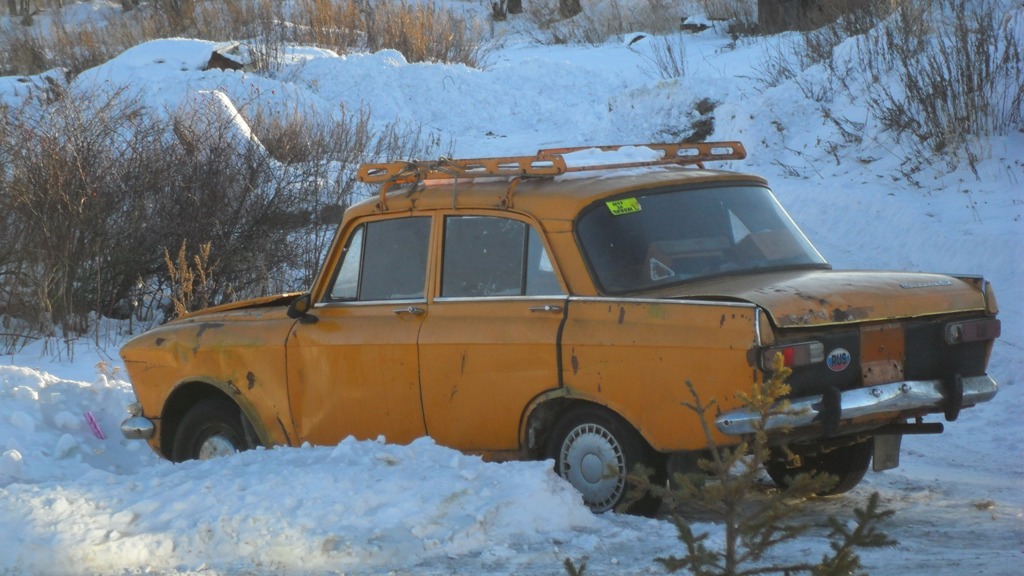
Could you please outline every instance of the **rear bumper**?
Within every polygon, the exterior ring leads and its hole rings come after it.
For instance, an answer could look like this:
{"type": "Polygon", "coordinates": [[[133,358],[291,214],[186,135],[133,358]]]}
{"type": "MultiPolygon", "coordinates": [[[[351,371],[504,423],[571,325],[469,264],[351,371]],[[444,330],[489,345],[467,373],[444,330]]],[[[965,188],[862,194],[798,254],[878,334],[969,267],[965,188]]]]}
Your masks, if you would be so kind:
{"type": "MultiPolygon", "coordinates": [[[[948,420],[954,420],[960,409],[991,400],[998,391],[998,384],[988,375],[957,379],[953,384],[939,380],[903,381],[844,391],[830,398],[824,395],[792,399],[786,413],[770,416],[766,423],[766,431],[795,430],[814,425],[825,425],[826,435],[834,435],[840,421],[871,416],[904,412],[911,416],[932,412],[945,412],[948,420]]],[[[748,409],[738,409],[720,415],[714,422],[718,430],[726,434],[737,435],[754,433],[760,422],[760,415],[748,409]]]]}

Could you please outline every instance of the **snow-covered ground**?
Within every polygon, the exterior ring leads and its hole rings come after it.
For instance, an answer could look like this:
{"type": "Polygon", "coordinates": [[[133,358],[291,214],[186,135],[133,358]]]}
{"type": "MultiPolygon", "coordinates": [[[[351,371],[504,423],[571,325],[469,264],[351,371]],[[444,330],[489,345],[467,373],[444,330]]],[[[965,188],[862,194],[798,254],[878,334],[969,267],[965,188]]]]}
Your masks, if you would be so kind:
{"type": "MultiPolygon", "coordinates": [[[[297,106],[317,114],[369,105],[377,122],[408,121],[453,142],[456,157],[531,153],[540,147],[670,140],[697,118],[693,103],[707,97],[716,102],[714,139],[744,141],[749,157],[728,167],[765,175],[794,218],[834,266],[981,274],[995,283],[1004,327],[989,368],[1002,389],[992,402],[966,411],[943,435],[906,437],[901,468],[869,476],[857,489],[841,497],[802,504],[809,518],[831,513],[845,519],[876,490],[896,515],[884,528],[900,545],[861,553],[871,574],[1018,575],[1024,563],[1024,379],[1024,133],[991,139],[977,178],[968,171],[919,173],[919,187],[900,178],[894,144],[870,125],[863,101],[838,99],[830,104],[832,116],[867,122],[865,143],[825,152],[826,143],[843,141],[835,127],[793,81],[767,90],[751,80],[771,45],[788,40],[788,35],[736,43],[715,29],[684,37],[687,75],[671,81],[652,76],[647,52],[652,36],[628,45],[642,30],[598,46],[538,45],[529,34],[506,34],[497,26],[495,46],[484,69],[438,64],[410,64],[396,51],[340,56],[321,50],[295,48],[281,72],[270,78],[240,72],[200,71],[213,44],[183,39],[147,43],[81,75],[75,86],[129,83],[155,107],[187,105],[202,91],[215,91],[236,105],[297,106]]],[[[569,486],[553,475],[549,462],[489,464],[421,439],[408,446],[346,440],[337,446],[260,450],[217,461],[171,464],[156,458],[142,442],[122,440],[117,429],[132,396],[116,354],[116,338],[107,337],[102,348],[85,341],[56,360],[38,345],[3,358],[0,373],[0,574],[559,574],[563,558],[588,561],[587,574],[662,573],[654,557],[683,553],[669,522],[611,514],[592,516],[569,486]]],[[[782,552],[817,559],[829,549],[823,529],[782,552]]],[[[0,77],[0,101],[23,97],[27,84],[0,77]]],[[[700,523],[715,543],[722,538],[720,526],[700,523]]],[[[825,72],[811,68],[801,79],[806,82],[825,72]]]]}

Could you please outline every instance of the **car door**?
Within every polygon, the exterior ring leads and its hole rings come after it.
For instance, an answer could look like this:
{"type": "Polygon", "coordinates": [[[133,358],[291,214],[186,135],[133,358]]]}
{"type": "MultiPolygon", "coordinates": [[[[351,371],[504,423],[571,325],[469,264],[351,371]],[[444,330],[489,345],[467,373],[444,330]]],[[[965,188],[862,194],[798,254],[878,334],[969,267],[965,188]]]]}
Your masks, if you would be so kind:
{"type": "Polygon", "coordinates": [[[420,397],[417,358],[417,340],[426,306],[425,293],[432,217],[419,216],[369,220],[351,229],[326,293],[296,325],[288,341],[288,385],[292,416],[301,443],[333,444],[350,435],[364,440],[383,435],[389,442],[406,443],[425,434],[420,397]]]}
{"type": "Polygon", "coordinates": [[[443,217],[441,269],[435,284],[436,296],[431,302],[420,335],[420,356],[422,397],[427,431],[438,443],[466,450],[495,451],[519,449],[519,421],[528,402],[542,392],[559,386],[557,338],[563,318],[566,297],[549,254],[535,228],[525,221],[503,216],[450,214],[443,217]]]}

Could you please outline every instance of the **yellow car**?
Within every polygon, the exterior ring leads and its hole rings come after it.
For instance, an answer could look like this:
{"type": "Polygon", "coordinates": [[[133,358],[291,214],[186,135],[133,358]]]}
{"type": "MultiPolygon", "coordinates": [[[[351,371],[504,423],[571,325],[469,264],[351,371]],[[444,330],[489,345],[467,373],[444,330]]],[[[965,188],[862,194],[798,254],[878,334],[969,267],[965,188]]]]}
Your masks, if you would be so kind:
{"type": "MultiPolygon", "coordinates": [[[[557,472],[573,484],[595,512],[610,510],[624,499],[626,471],[642,462],[664,473],[707,445],[685,381],[693,382],[703,399],[716,399],[715,441],[730,446],[752,432],[756,419],[736,397],[768,374],[777,352],[791,369],[793,414],[768,422],[775,442],[785,442],[798,457],[787,464],[832,473],[840,479],[833,492],[844,492],[860,482],[874,456],[876,470],[896,466],[903,434],[941,432],[942,423],[923,421],[931,413],[954,421],[961,409],[992,399],[998,387],[985,371],[1000,326],[992,288],[980,278],[917,273],[833,271],[779,204],[762,177],[704,168],[704,163],[746,157],[740,142],[545,149],[532,156],[369,164],[359,170],[362,181],[379,184],[379,195],[347,210],[318,277],[308,291],[218,306],[162,325],[126,343],[121,352],[138,399],[121,429],[128,438],[144,438],[157,453],[174,461],[223,455],[259,446],[332,445],[349,436],[405,443],[426,435],[445,446],[495,459],[553,459],[557,472]]],[[[780,458],[767,468],[781,484],[793,471],[780,458]]]]}

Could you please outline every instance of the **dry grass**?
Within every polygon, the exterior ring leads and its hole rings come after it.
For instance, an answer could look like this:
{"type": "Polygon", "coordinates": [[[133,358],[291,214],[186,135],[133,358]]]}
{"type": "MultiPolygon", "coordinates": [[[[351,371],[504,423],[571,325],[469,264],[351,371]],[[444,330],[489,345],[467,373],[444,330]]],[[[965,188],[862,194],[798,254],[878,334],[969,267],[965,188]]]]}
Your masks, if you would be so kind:
{"type": "Polygon", "coordinates": [[[55,68],[67,69],[72,75],[106,61],[130,47],[152,39],[181,36],[220,41],[234,39],[252,42],[257,59],[256,69],[265,69],[286,43],[301,43],[329,48],[340,53],[390,48],[400,50],[410,62],[433,61],[476,66],[481,51],[484,28],[481,22],[471,21],[439,4],[398,0],[300,0],[293,7],[274,0],[222,0],[215,2],[196,2],[192,0],[167,0],[157,3],[145,3],[127,12],[116,12],[98,21],[69,25],[58,10],[50,10],[48,19],[36,18],[31,26],[16,26],[8,33],[0,36],[0,53],[8,55],[0,66],[1,75],[31,75],[55,68]]]}
{"type": "Polygon", "coordinates": [[[525,14],[544,37],[538,40],[555,44],[578,43],[599,45],[614,37],[622,38],[624,34],[642,31],[655,34],[663,34],[678,31],[680,23],[678,3],[671,0],[603,0],[582,3],[582,13],[566,18],[560,0],[534,0],[524,3],[525,14]]]}

